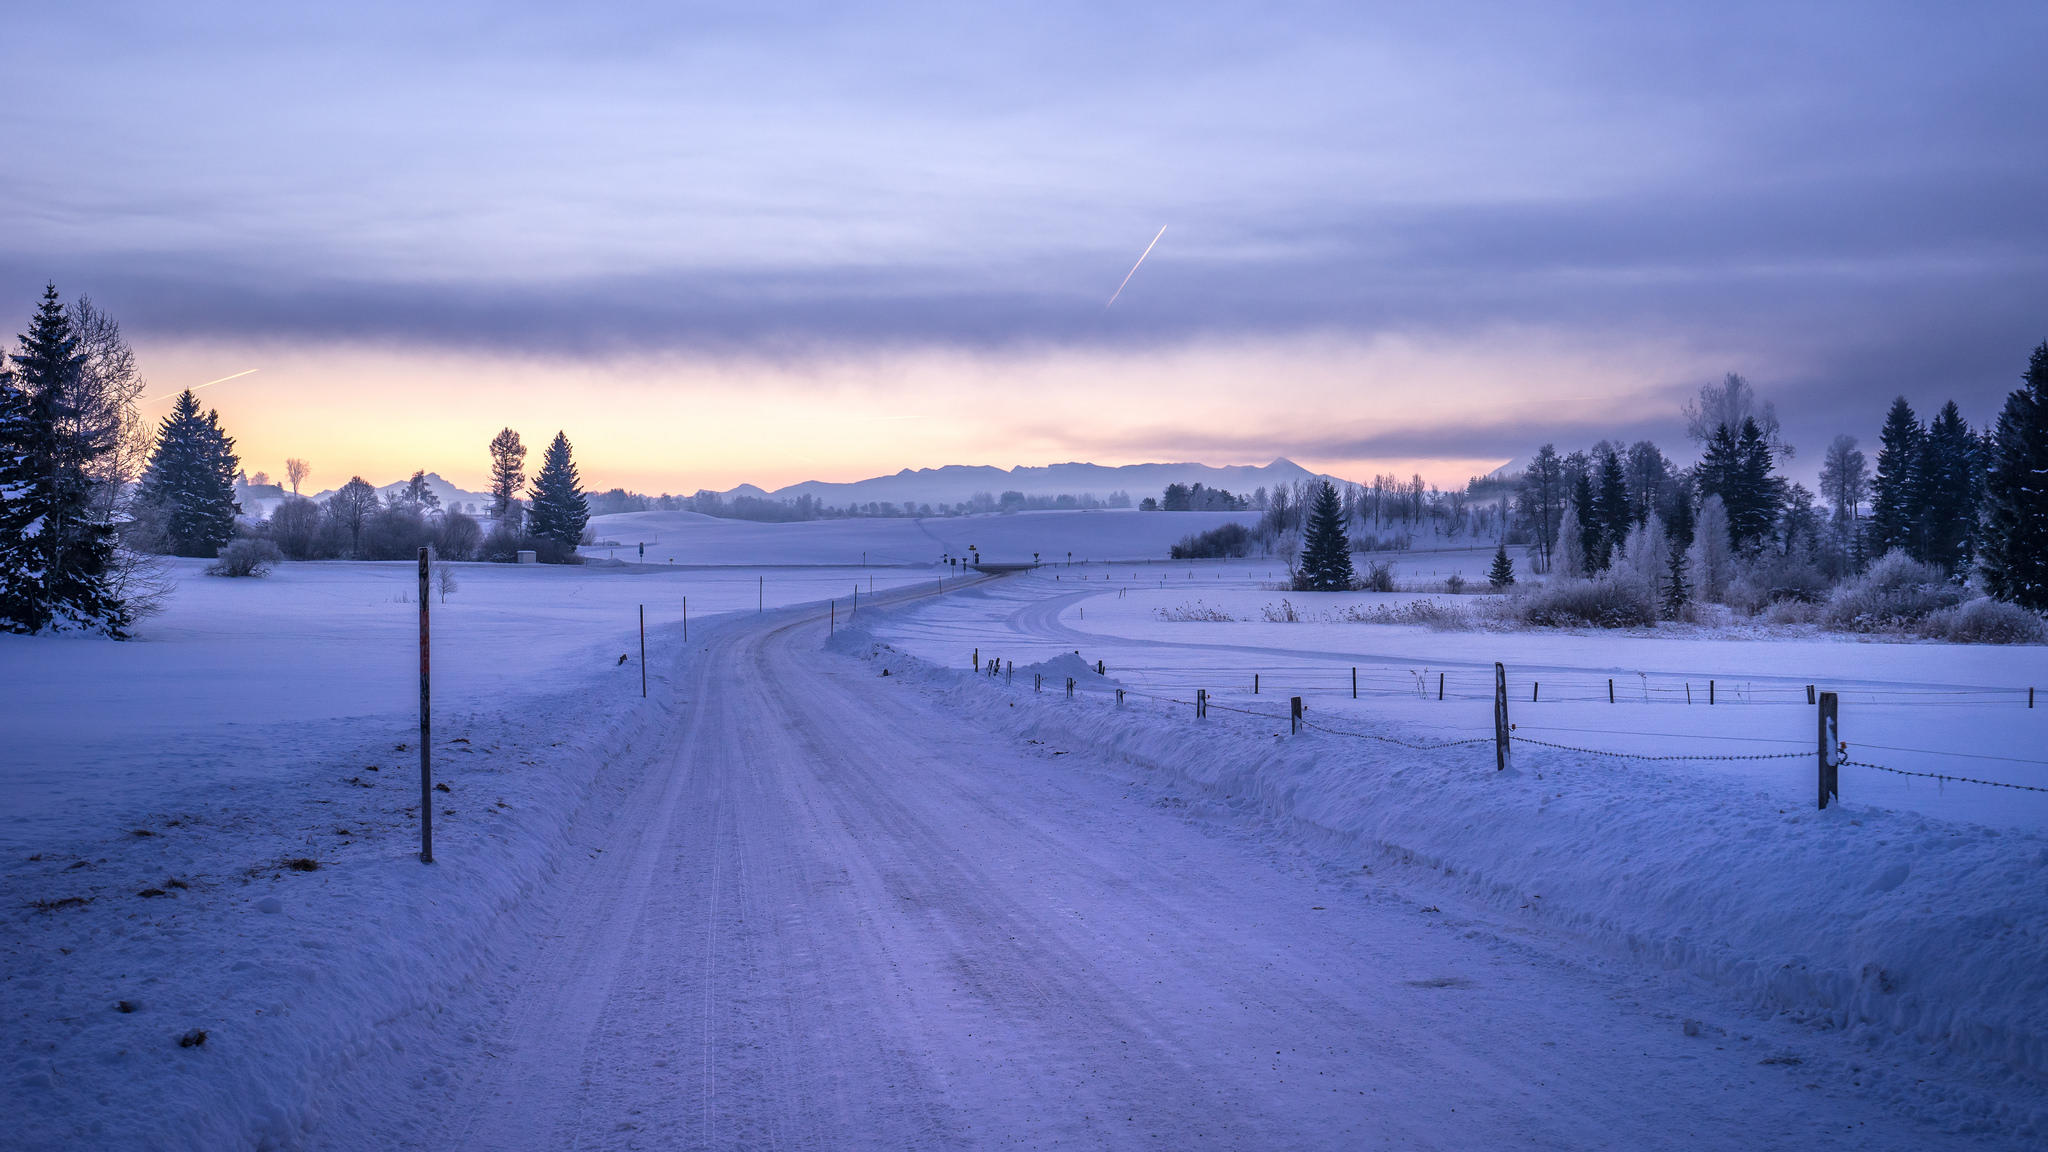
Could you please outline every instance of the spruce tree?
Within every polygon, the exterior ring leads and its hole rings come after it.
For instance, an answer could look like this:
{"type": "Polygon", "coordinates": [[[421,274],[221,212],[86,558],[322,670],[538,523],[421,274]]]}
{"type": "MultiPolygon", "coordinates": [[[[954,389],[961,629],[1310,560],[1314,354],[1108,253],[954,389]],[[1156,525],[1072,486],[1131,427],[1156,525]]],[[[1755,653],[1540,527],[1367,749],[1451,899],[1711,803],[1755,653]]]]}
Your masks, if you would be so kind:
{"type": "Polygon", "coordinates": [[[0,386],[0,536],[0,627],[23,632],[76,628],[122,637],[131,618],[110,584],[115,552],[115,527],[95,504],[91,469],[113,446],[81,420],[77,395],[84,358],[54,285],[49,285],[13,360],[10,382],[0,386]]]}
{"type": "Polygon", "coordinates": [[[1590,470],[1579,472],[1573,486],[1571,504],[1576,517],[1579,539],[1578,575],[1590,576],[1604,570],[1608,562],[1609,542],[1604,533],[1597,506],[1590,470]]]}
{"type": "Polygon", "coordinates": [[[1949,401],[1929,424],[1919,469],[1921,491],[1916,514],[1920,559],[1937,566],[1954,579],[1968,575],[1977,545],[1978,510],[1982,493],[1978,457],[1979,442],[1953,401],[1949,401]]]}
{"type": "Polygon", "coordinates": [[[1352,588],[1354,577],[1340,500],[1334,487],[1327,481],[1321,481],[1312,504],[1306,524],[1304,546],[1294,588],[1304,591],[1343,591],[1352,588]]]}
{"type": "Polygon", "coordinates": [[[559,543],[566,549],[573,551],[581,541],[581,536],[588,519],[588,509],[571,454],[571,446],[565,435],[559,431],[545,452],[542,468],[532,487],[528,527],[533,535],[559,543]]]}
{"type": "Polygon", "coordinates": [[[1919,470],[1924,457],[1924,431],[1905,398],[1900,395],[1891,406],[1882,429],[1872,494],[1866,550],[1869,556],[1880,556],[1899,548],[1915,554],[1918,549],[1914,531],[1919,493],[1919,470]]]}
{"type": "Polygon", "coordinates": [[[1495,592],[1504,591],[1516,582],[1512,561],[1506,552],[1504,541],[1497,546],[1497,550],[1488,573],[1488,581],[1495,592]]]}
{"type": "Polygon", "coordinates": [[[1993,432],[1995,448],[1985,482],[1985,533],[1981,561],[1986,589],[1994,596],[2037,611],[2048,610],[2048,341],[2033,350],[2022,387],[2009,394],[1993,432]]]}
{"type": "Polygon", "coordinates": [[[138,503],[143,516],[153,523],[160,547],[173,555],[210,558],[233,537],[240,507],[235,498],[235,475],[240,465],[231,440],[219,426],[217,411],[201,412],[192,390],[180,393],[160,427],[157,442],[141,480],[138,503]]]}
{"type": "Polygon", "coordinates": [[[1610,566],[1622,553],[1628,536],[1635,522],[1623,466],[1618,454],[1611,452],[1605,454],[1600,466],[1598,491],[1595,497],[1603,543],[1606,552],[1603,567],[1610,566]]]}

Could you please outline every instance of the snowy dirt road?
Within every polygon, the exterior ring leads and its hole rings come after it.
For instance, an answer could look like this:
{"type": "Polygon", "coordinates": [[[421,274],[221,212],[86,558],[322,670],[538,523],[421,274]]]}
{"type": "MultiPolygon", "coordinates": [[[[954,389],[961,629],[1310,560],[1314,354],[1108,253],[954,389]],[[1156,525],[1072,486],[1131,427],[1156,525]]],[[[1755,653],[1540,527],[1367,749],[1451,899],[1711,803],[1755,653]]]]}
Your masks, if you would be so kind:
{"type": "Polygon", "coordinates": [[[1874,1148],[1985,1147],[1886,1112],[1847,1082],[1772,1056],[1794,1041],[1810,1052],[1827,1038],[1769,1021],[1688,1037],[1681,1018],[1727,1012],[1705,988],[1612,965],[1575,942],[1439,911],[1413,893],[1189,814],[1187,802],[1084,750],[1014,744],[934,707],[934,695],[873,663],[821,651],[822,619],[720,629],[688,664],[680,728],[587,841],[579,868],[561,875],[525,962],[447,1013],[446,1031],[474,1034],[455,1078],[402,1096],[364,1127],[323,1125],[323,1144],[477,1148],[1201,1147],[1874,1148]]]}

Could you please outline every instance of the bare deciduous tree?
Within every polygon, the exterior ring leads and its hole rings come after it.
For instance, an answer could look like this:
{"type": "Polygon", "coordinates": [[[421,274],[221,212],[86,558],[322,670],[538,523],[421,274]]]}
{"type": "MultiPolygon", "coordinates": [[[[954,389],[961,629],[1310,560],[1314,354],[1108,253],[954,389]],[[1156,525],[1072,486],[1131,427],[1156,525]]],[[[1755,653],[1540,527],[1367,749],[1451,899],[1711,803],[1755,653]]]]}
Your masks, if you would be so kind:
{"type": "Polygon", "coordinates": [[[300,484],[310,476],[311,470],[309,463],[301,458],[288,458],[286,462],[286,475],[294,496],[300,495],[300,484]]]}

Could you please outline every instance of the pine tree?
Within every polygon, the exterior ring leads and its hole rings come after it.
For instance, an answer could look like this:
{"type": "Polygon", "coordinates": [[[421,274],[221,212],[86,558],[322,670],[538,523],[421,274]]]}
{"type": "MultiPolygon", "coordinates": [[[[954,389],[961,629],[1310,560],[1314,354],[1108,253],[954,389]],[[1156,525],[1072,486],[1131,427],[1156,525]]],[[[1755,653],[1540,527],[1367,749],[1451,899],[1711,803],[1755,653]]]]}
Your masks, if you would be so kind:
{"type": "Polygon", "coordinates": [[[1506,551],[1504,542],[1497,546],[1497,550],[1488,574],[1489,583],[1495,592],[1504,591],[1516,582],[1513,564],[1506,551]]]}
{"type": "Polygon", "coordinates": [[[2010,393],[1993,431],[1995,448],[1985,482],[1985,533],[1981,561],[1986,589],[1994,596],[2037,611],[2048,610],[2048,341],[2033,350],[2022,388],[2010,393]]]}
{"type": "Polygon", "coordinates": [[[1768,540],[1786,503],[1787,485],[1783,479],[1773,474],[1771,445],[1761,427],[1754,419],[1746,418],[1738,432],[1731,491],[1723,496],[1728,511],[1731,543],[1738,551],[1753,552],[1768,540]]]}
{"type": "Polygon", "coordinates": [[[1327,481],[1322,481],[1317,489],[1306,524],[1304,546],[1299,570],[1295,580],[1295,589],[1303,591],[1344,591],[1352,588],[1354,576],[1339,498],[1334,487],[1327,481]]]}
{"type": "Polygon", "coordinates": [[[1608,567],[1622,554],[1628,536],[1635,523],[1622,463],[1617,453],[1605,453],[1600,466],[1599,484],[1595,498],[1605,555],[1602,567],[1608,567]]]}
{"type": "Polygon", "coordinates": [[[559,431],[545,452],[542,468],[531,490],[532,503],[528,518],[528,526],[533,535],[556,542],[572,552],[577,547],[588,518],[588,510],[566,436],[559,431]]]}
{"type": "Polygon", "coordinates": [[[1662,605],[1666,618],[1678,618],[1690,601],[1691,594],[1686,581],[1688,562],[1687,549],[1674,534],[1668,549],[1669,556],[1662,605]]]}
{"type": "Polygon", "coordinates": [[[1596,504],[1590,469],[1579,473],[1574,483],[1571,502],[1579,535],[1578,575],[1591,576],[1607,567],[1609,543],[1603,532],[1596,504]]]}
{"type": "Polygon", "coordinates": [[[1891,406],[1882,429],[1873,485],[1866,551],[1870,556],[1880,556],[1899,548],[1917,554],[1918,546],[1914,531],[1920,486],[1919,472],[1924,456],[1925,433],[1904,396],[1899,396],[1891,406]]]}
{"type": "Polygon", "coordinates": [[[493,438],[489,446],[491,461],[491,517],[499,524],[499,530],[516,534],[521,528],[521,510],[518,499],[519,490],[525,482],[523,466],[526,449],[515,431],[506,426],[493,438]]]}
{"type": "Polygon", "coordinates": [[[158,439],[142,478],[137,502],[139,515],[154,525],[158,546],[176,556],[211,557],[233,537],[240,507],[235,498],[235,475],[239,465],[232,441],[219,426],[217,411],[201,412],[192,390],[181,393],[160,426],[158,439]]]}
{"type": "Polygon", "coordinates": [[[1557,561],[1554,571],[1560,578],[1571,579],[1585,578],[1589,573],[1585,562],[1586,552],[1583,533],[1576,502],[1567,503],[1561,518],[1558,531],[1557,561]]]}
{"type": "Polygon", "coordinates": [[[111,585],[116,529],[95,502],[91,470],[113,446],[81,420],[76,396],[84,359],[54,285],[49,285],[17,353],[7,382],[0,384],[0,628],[23,632],[73,628],[123,636],[131,617],[111,585]]]}
{"type": "Polygon", "coordinates": [[[1919,470],[1921,481],[1914,536],[1918,539],[1921,551],[1918,558],[1939,567],[1953,579],[1968,575],[1977,546],[1978,511],[1981,497],[1978,439],[1964,420],[1955,402],[1946,403],[1927,428],[1919,470]]]}

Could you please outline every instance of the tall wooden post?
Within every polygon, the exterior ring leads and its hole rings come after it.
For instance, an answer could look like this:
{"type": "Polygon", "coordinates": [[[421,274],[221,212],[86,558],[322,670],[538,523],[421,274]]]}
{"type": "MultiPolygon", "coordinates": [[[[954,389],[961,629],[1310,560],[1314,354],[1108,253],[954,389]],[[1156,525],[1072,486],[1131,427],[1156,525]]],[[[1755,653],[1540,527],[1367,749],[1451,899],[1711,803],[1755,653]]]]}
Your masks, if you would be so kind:
{"type": "Polygon", "coordinates": [[[640,669],[643,693],[643,700],[647,695],[647,683],[645,645],[645,629],[644,604],[639,606],[640,669]]]}
{"type": "Polygon", "coordinates": [[[687,596],[685,595],[682,599],[683,629],[683,638],[686,643],[688,639],[688,623],[687,596]]]}
{"type": "Polygon", "coordinates": [[[1839,801],[1838,780],[1839,760],[1837,750],[1839,743],[1838,712],[1838,694],[1833,692],[1820,692],[1817,712],[1818,720],[1818,807],[1824,811],[1831,797],[1839,801]]]}
{"type": "Polygon", "coordinates": [[[1508,761],[1509,731],[1507,688],[1504,665],[1496,661],[1494,714],[1497,758],[1497,770],[1505,770],[1508,761]]]}
{"type": "Polygon", "coordinates": [[[1354,700],[1358,698],[1357,673],[1357,669],[1354,665],[1351,669],[1351,695],[1354,700]]]}
{"type": "Polygon", "coordinates": [[[1291,734],[1298,735],[1301,727],[1303,712],[1302,698],[1294,695],[1291,699],[1291,734]]]}
{"type": "Polygon", "coordinates": [[[420,860],[424,863],[432,863],[431,707],[429,589],[430,549],[422,546],[418,551],[419,653],[420,682],[419,737],[421,840],[420,860]]]}

